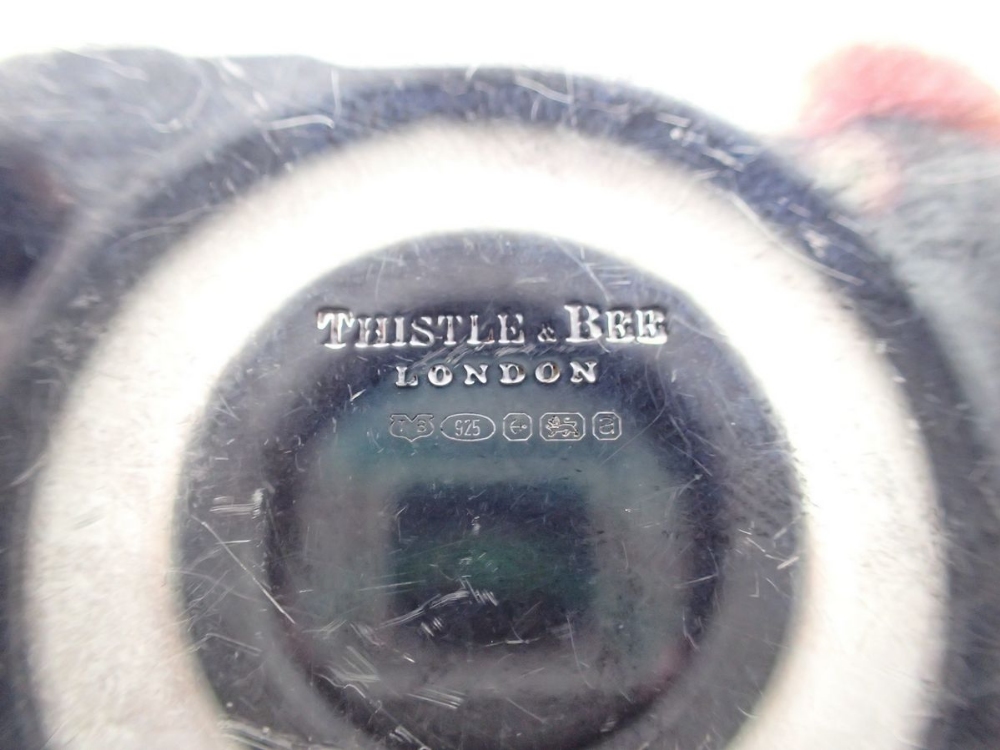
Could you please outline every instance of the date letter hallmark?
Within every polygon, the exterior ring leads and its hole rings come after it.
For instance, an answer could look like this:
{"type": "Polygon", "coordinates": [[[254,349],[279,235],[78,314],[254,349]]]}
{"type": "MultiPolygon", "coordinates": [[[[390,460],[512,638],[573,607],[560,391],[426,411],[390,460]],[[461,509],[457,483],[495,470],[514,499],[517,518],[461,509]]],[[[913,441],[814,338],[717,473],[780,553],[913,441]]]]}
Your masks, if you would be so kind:
{"type": "Polygon", "coordinates": [[[621,437],[622,431],[622,423],[621,418],[617,413],[610,411],[598,412],[592,418],[593,433],[597,440],[602,441],[614,441],[621,437]]]}
{"type": "Polygon", "coordinates": [[[411,418],[407,415],[401,414],[392,414],[390,418],[390,424],[389,431],[392,436],[406,440],[412,443],[422,438],[428,437],[434,432],[433,415],[429,414],[418,414],[411,418]]]}

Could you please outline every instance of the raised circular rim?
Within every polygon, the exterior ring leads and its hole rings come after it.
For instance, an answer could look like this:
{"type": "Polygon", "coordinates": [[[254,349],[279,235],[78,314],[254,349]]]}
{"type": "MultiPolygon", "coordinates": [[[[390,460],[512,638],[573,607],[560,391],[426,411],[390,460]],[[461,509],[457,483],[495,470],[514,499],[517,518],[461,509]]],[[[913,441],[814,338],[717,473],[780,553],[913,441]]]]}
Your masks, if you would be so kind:
{"type": "MultiPolygon", "coordinates": [[[[951,389],[945,370],[930,348],[915,355],[911,344],[930,342],[918,319],[887,320],[889,313],[907,313],[907,304],[879,264],[815,197],[745,138],[705,121],[689,109],[630,92],[576,84],[573,99],[551,96],[558,81],[549,78],[526,86],[520,74],[485,74],[470,81],[460,76],[446,77],[444,84],[418,79],[410,86],[373,90],[383,98],[359,96],[354,103],[362,110],[380,112],[386,125],[432,116],[459,117],[471,111],[483,120],[513,118],[544,125],[575,125],[580,132],[634,145],[647,154],[650,169],[661,169],[659,158],[684,169],[705,169],[705,179],[738,197],[738,203],[783,235],[783,247],[797,247],[814,270],[830,275],[825,281],[854,303],[862,319],[879,334],[901,320],[895,337],[910,336],[911,351],[894,360],[908,378],[915,372],[924,376],[906,381],[912,399],[915,386],[936,382],[945,398],[951,389]]],[[[54,294],[45,296],[29,319],[36,323],[35,351],[45,353],[45,363],[58,362],[73,373],[87,355],[99,328],[53,334],[60,318],[51,313],[78,300],[91,288],[103,289],[110,277],[102,273],[117,264],[124,278],[134,278],[178,237],[174,234],[138,236],[124,230],[117,251],[128,247],[129,255],[100,248],[82,283],[60,289],[56,278],[54,294]]],[[[245,159],[247,150],[289,157],[291,161],[330,147],[324,123],[312,120],[284,127],[266,126],[228,153],[245,159]]],[[[916,417],[927,430],[939,483],[957,484],[954,473],[941,470],[956,446],[935,450],[941,444],[917,403],[916,417]]],[[[90,315],[95,323],[113,310],[116,300],[99,293],[90,315]]],[[[218,162],[186,174],[182,184],[202,184],[208,173],[220,168],[218,162]]],[[[25,502],[35,482],[31,473],[14,488],[25,502]]],[[[141,214],[164,216],[163,201],[152,201],[141,214]]],[[[949,433],[942,442],[954,440],[962,456],[964,438],[949,433]]],[[[189,201],[201,197],[172,195],[167,203],[189,201]]],[[[22,374],[13,380],[14,390],[27,387],[22,374]]],[[[24,425],[25,434],[37,435],[37,425],[24,425]]],[[[178,236],[188,226],[185,220],[176,224],[178,236]]],[[[7,638],[24,635],[7,630],[7,638]]],[[[27,369],[35,382],[38,370],[27,369]]]]}
{"type": "MultiPolygon", "coordinates": [[[[721,741],[737,731],[744,718],[733,706],[752,707],[774,664],[792,614],[800,566],[795,559],[802,513],[791,458],[766,403],[734,353],[713,332],[711,321],[675,288],[648,277],[642,270],[559,238],[493,232],[425,237],[336,268],[290,299],[227,365],[212,400],[198,420],[203,426],[187,449],[186,486],[177,534],[185,605],[207,679],[232,718],[296,732],[295,719],[274,710],[272,700],[239,699],[241,695],[309,694],[306,671],[297,685],[288,683],[289,661],[296,661],[284,630],[295,610],[273,608],[247,571],[263,583],[271,579],[263,537],[272,535],[284,493],[276,476],[306,472],[309,460],[287,454],[290,445],[308,444],[313,429],[328,422],[299,407],[325,401],[333,390],[348,413],[337,413],[336,433],[339,446],[350,435],[351,411],[366,402],[377,382],[370,370],[372,354],[351,360],[316,345],[312,319],[336,288],[337,305],[397,305],[402,311],[448,298],[476,303],[493,296],[521,306],[528,319],[553,314],[552,300],[586,298],[618,306],[656,300],[670,311],[671,349],[682,348],[688,355],[653,356],[648,349],[600,356],[617,378],[630,369],[645,416],[634,413],[641,426],[627,443],[606,446],[623,450],[641,444],[646,464],[656,462],[652,446],[641,440],[683,422],[702,428],[688,427],[673,449],[694,460],[689,466],[699,500],[688,498],[684,506],[701,520],[696,536],[715,550],[700,552],[701,568],[682,588],[699,600],[686,619],[681,643],[694,653],[658,697],[650,697],[627,723],[648,724],[672,716],[659,741],[684,745],[712,734],[721,741]],[[643,398],[645,377],[657,378],[671,395],[659,406],[643,398]],[[523,269],[513,277],[485,277],[498,264],[523,269]],[[702,713],[683,710],[695,699],[702,705],[717,700],[717,708],[702,713]],[[232,542],[231,555],[212,554],[219,544],[232,542]],[[642,292],[622,288],[626,273],[642,292]],[[343,376],[351,361],[364,375],[343,376]],[[653,426],[671,403],[670,421],[653,426]],[[519,288],[523,280],[535,280],[531,293],[519,288]],[[732,396],[733,403],[718,401],[720,392],[732,396]],[[268,680],[272,671],[281,676],[282,684],[268,680]],[[353,281],[334,284],[346,272],[353,281]],[[226,579],[225,590],[210,582],[226,579]],[[485,276],[477,284],[474,268],[485,276]],[[678,690],[680,705],[670,698],[678,690]]],[[[359,451],[390,438],[367,421],[354,438],[359,451]]],[[[441,402],[462,396],[443,390],[424,394],[421,409],[458,408],[441,402]]],[[[606,477],[589,475],[588,483],[602,485],[605,498],[619,497],[620,488],[606,477]]],[[[338,741],[338,729],[315,728],[314,740],[338,741]]],[[[596,387],[586,401],[617,397],[596,387]]],[[[632,726],[631,745],[652,729],[632,726]]],[[[601,747],[622,734],[601,729],[601,747]]],[[[394,467],[379,462],[378,474],[388,480],[394,467]]],[[[524,676],[517,687],[531,693],[531,676],[524,676]]],[[[460,350],[448,350],[446,362],[460,361],[460,350]]],[[[375,687],[365,682],[352,687],[360,694],[375,687]]],[[[535,451],[525,444],[521,459],[535,451]]],[[[476,723],[455,714],[462,725],[476,723]]],[[[477,463],[488,474],[490,461],[477,463]]]]}

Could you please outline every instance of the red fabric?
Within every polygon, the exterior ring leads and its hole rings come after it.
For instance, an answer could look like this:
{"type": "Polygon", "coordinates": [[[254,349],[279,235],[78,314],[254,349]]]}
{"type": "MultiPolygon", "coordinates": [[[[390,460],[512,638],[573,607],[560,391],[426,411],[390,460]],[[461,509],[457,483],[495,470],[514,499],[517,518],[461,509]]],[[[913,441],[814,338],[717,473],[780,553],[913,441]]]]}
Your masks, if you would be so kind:
{"type": "Polygon", "coordinates": [[[859,45],[838,53],[817,67],[812,76],[810,97],[801,119],[804,130],[812,137],[837,131],[859,118],[892,115],[914,118],[981,135],[993,141],[1000,141],[1000,94],[960,64],[910,49],[859,45]]]}

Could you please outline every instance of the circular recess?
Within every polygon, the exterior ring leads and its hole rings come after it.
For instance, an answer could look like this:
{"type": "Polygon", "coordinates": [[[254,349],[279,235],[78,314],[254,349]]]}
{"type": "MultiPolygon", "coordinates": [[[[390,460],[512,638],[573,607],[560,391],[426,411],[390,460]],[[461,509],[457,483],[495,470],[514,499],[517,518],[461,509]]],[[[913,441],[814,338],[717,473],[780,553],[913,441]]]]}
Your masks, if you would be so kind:
{"type": "MultiPolygon", "coordinates": [[[[200,659],[222,702],[242,720],[295,734],[297,717],[273,709],[273,694],[324,694],[336,713],[383,740],[411,736],[430,747],[574,748],[582,744],[620,745],[619,726],[666,741],[685,742],[743,723],[736,707],[753,705],[781,647],[793,599],[800,495],[786,445],[752,379],[706,317],[676,289],[610,257],[559,239],[488,233],[422,239],[348,263],[301,293],[253,335],[216,386],[186,468],[190,516],[181,527],[182,573],[200,659]],[[731,717],[679,711],[692,695],[725,693],[731,717]]],[[[316,730],[311,738],[341,743],[344,729],[316,730]]]]}
{"type": "Polygon", "coordinates": [[[655,747],[672,737],[684,747],[901,749],[922,741],[944,671],[946,571],[938,517],[938,487],[960,488],[962,439],[949,444],[921,406],[925,394],[952,403],[936,349],[885,270],[822,203],[755,144],[683,107],[640,94],[574,81],[573,97],[548,96],[562,80],[479,73],[369,83],[263,128],[181,154],[190,167],[165,188],[108,214],[92,233],[80,232],[74,267],[52,276],[26,320],[34,335],[8,385],[9,402],[31,405],[22,445],[48,444],[45,462],[25,461],[5,513],[28,526],[7,637],[21,644],[27,660],[13,678],[29,685],[39,734],[73,748],[275,746],[420,747],[428,731],[444,746],[550,747],[592,741],[611,747],[655,747]],[[450,345],[437,317],[492,320],[496,348],[450,345]],[[413,317],[431,316],[439,330],[425,353],[415,350],[413,317]],[[57,368],[64,391],[38,399],[41,366],[57,368]],[[601,325],[603,341],[573,343],[573,314],[581,339],[601,325]],[[510,656],[490,674],[491,648],[510,656]],[[509,327],[523,314],[525,343],[509,327]],[[510,350],[498,343],[505,314],[510,350]]]}

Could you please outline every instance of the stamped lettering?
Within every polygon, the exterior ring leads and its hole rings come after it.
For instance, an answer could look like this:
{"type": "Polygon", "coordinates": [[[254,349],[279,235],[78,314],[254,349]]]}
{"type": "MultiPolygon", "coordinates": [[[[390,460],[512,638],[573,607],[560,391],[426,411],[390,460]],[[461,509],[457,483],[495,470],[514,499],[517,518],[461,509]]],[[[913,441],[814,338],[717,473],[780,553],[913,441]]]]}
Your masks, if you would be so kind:
{"type": "Polygon", "coordinates": [[[392,436],[412,442],[427,437],[434,432],[433,415],[429,414],[418,414],[412,417],[404,414],[392,414],[390,418],[390,424],[389,431],[392,436]]]}
{"type": "Polygon", "coordinates": [[[434,315],[414,314],[359,314],[346,308],[326,307],[317,310],[316,327],[325,332],[321,344],[332,350],[396,348],[403,350],[466,345],[478,348],[506,347],[526,344],[529,340],[544,343],[588,344],[601,343],[613,345],[635,343],[653,345],[665,344],[668,338],[666,311],[658,307],[605,309],[593,304],[565,304],[558,326],[553,320],[528,321],[522,313],[506,312],[489,315],[479,313],[434,315]]]}
{"type": "Polygon", "coordinates": [[[622,422],[620,417],[617,413],[610,411],[604,411],[595,413],[592,419],[592,424],[593,434],[596,439],[602,441],[611,441],[616,440],[621,437],[622,431],[622,422]]]}
{"type": "MultiPolygon", "coordinates": [[[[509,442],[526,442],[535,438],[537,421],[537,437],[548,442],[577,442],[588,438],[588,422],[590,426],[589,439],[600,441],[616,441],[622,436],[623,429],[621,416],[613,411],[599,411],[588,417],[576,412],[547,412],[536,418],[527,412],[511,412],[502,417],[500,430],[503,438],[509,442]]],[[[412,442],[438,433],[449,440],[459,442],[478,442],[492,439],[497,434],[497,424],[493,417],[477,413],[463,412],[449,415],[440,420],[435,431],[435,416],[430,414],[419,414],[412,416],[401,414],[390,414],[390,435],[412,442]]]]}
{"type": "Polygon", "coordinates": [[[594,384],[597,379],[597,360],[569,361],[568,367],[556,360],[544,360],[529,369],[520,363],[503,361],[494,364],[478,362],[452,366],[436,363],[420,374],[409,365],[396,365],[394,369],[396,374],[395,385],[399,388],[413,388],[426,381],[435,387],[441,388],[455,384],[474,387],[495,383],[501,386],[516,386],[530,379],[544,385],[550,385],[564,379],[575,385],[594,384]]]}
{"type": "Polygon", "coordinates": [[[457,413],[449,416],[442,420],[440,427],[441,434],[451,440],[462,442],[476,442],[490,439],[496,433],[496,426],[492,419],[484,415],[472,413],[457,413]]]}
{"type": "Polygon", "coordinates": [[[668,312],[661,307],[601,307],[595,304],[573,303],[564,305],[550,319],[530,320],[520,312],[424,314],[362,314],[346,308],[324,307],[316,312],[316,327],[323,332],[320,343],[330,350],[381,350],[411,352],[410,359],[420,359],[432,349],[469,348],[449,357],[448,362],[417,366],[405,363],[393,364],[396,388],[411,389],[425,384],[435,388],[501,386],[535,383],[548,386],[563,382],[579,387],[597,383],[600,359],[571,355],[577,347],[589,353],[606,352],[619,345],[662,345],[668,341],[668,312]],[[499,360],[477,361],[475,354],[496,348],[499,360]],[[525,361],[504,358],[521,352],[525,361]]]}

